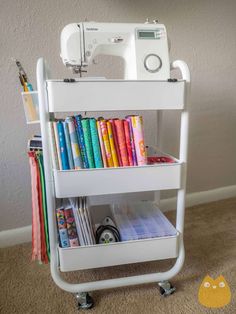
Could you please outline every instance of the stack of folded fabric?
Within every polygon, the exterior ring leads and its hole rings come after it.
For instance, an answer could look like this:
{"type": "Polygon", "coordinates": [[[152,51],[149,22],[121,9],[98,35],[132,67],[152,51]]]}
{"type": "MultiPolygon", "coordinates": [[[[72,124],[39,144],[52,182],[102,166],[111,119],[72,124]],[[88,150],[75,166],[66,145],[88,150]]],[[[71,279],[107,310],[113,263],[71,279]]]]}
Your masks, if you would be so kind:
{"type": "Polygon", "coordinates": [[[143,124],[142,116],[136,115],[128,116],[124,119],[110,119],[106,120],[102,118],[84,118],[80,115],[75,116],[70,116],[63,120],[51,122],[51,144],[53,151],[53,157],[54,168],[60,170],[79,169],[98,168],[117,167],[140,166],[147,164],[147,160],[146,151],[144,143],[143,124]]]}

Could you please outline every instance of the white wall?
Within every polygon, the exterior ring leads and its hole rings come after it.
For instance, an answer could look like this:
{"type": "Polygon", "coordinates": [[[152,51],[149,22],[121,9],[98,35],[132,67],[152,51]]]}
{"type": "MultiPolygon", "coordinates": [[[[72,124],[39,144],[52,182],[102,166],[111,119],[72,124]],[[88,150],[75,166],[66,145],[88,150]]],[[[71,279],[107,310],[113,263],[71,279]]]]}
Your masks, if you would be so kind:
{"type": "MultiPolygon", "coordinates": [[[[0,87],[1,93],[0,108],[1,112],[0,133],[0,211],[1,215],[0,224],[0,230],[4,230],[23,226],[31,223],[31,211],[30,180],[26,146],[28,137],[37,131],[37,127],[26,126],[20,95],[20,88],[15,64],[11,61],[11,57],[17,57],[22,63],[35,87],[35,69],[37,59],[42,56],[46,58],[52,71],[53,77],[67,77],[72,75],[62,65],[59,55],[60,50],[59,39],[61,29],[68,23],[88,20],[112,22],[144,22],[147,16],[152,19],[157,18],[166,25],[171,42],[171,59],[184,59],[189,64],[192,75],[192,103],[190,119],[190,131],[188,191],[193,192],[236,184],[236,168],[235,164],[236,150],[236,94],[235,90],[236,74],[236,65],[235,61],[236,51],[236,21],[235,17],[236,7],[236,1],[232,0],[220,1],[198,0],[186,1],[158,0],[143,1],[137,0],[98,0],[68,1],[58,0],[0,0],[0,87]]],[[[165,116],[166,126],[165,137],[167,149],[172,152],[177,152],[176,131],[178,120],[176,114],[169,114],[165,116]]],[[[110,76],[121,76],[121,69],[118,64],[114,75],[111,59],[103,72],[110,76]]],[[[152,142],[156,127],[146,130],[147,140],[152,142]]],[[[154,118],[150,114],[145,116],[146,125],[154,124],[154,118]]],[[[90,72],[97,75],[103,67],[99,65],[90,72]]],[[[105,62],[105,57],[100,60],[105,62]]]]}

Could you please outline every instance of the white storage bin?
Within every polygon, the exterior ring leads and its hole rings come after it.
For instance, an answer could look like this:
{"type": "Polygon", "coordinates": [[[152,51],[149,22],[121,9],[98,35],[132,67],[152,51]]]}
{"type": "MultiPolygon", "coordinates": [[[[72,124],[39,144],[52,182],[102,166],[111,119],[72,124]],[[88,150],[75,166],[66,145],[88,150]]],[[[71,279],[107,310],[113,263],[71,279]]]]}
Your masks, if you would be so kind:
{"type": "Polygon", "coordinates": [[[141,240],[130,241],[108,244],[110,245],[103,244],[73,248],[62,248],[58,247],[60,262],[60,270],[64,272],[67,271],[71,271],[104,267],[111,266],[134,263],[174,258],[178,257],[178,241],[179,233],[175,236],[165,237],[141,240]]]}
{"type": "Polygon", "coordinates": [[[181,163],[175,163],[157,164],[153,165],[129,167],[92,169],[70,170],[54,170],[55,195],[59,198],[68,197],[100,195],[122,193],[128,193],[146,191],[152,191],[168,189],[176,189],[180,188],[181,180],[181,163]]]}
{"type": "MultiPolygon", "coordinates": [[[[176,258],[178,255],[178,244],[179,234],[176,230],[176,234],[171,236],[159,237],[139,240],[119,242],[107,244],[98,244],[89,246],[85,246],[66,248],[62,248],[58,247],[60,263],[60,271],[70,271],[96,268],[119,265],[134,263],[172,258],[176,258]]],[[[95,206],[91,208],[91,215],[94,223],[101,222],[106,215],[113,217],[108,206],[95,206]]],[[[140,202],[141,206],[145,206],[145,210],[149,206],[148,202],[140,202]]],[[[171,224],[170,233],[172,235],[174,227],[171,224]]],[[[164,214],[161,214],[163,219],[168,221],[164,214]]],[[[157,206],[156,211],[160,212],[157,206]]]]}
{"type": "Polygon", "coordinates": [[[49,112],[89,111],[113,111],[117,110],[121,111],[134,110],[147,110],[170,109],[183,109],[185,101],[185,81],[170,82],[164,81],[146,81],[112,80],[78,80],[72,83],[68,83],[61,80],[47,80],[47,86],[49,106],[49,112]]]}

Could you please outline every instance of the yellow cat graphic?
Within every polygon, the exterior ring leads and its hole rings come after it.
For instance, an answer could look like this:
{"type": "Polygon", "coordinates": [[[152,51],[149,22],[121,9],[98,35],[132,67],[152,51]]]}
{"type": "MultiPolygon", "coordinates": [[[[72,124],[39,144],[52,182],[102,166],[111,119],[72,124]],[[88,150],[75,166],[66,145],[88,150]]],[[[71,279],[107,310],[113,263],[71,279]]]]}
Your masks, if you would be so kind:
{"type": "Polygon", "coordinates": [[[207,275],[202,282],[202,283],[199,289],[198,295],[198,299],[200,303],[206,307],[213,308],[219,308],[224,306],[228,304],[231,300],[231,292],[229,287],[225,279],[222,275],[216,278],[215,280],[208,275],[207,275]]]}

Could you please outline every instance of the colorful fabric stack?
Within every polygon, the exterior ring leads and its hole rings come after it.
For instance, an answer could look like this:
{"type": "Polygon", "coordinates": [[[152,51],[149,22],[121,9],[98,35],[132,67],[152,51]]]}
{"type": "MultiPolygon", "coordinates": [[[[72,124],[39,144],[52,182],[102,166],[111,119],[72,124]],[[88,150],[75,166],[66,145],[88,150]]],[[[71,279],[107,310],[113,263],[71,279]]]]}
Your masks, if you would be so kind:
{"type": "Polygon", "coordinates": [[[49,244],[48,223],[47,214],[46,195],[45,182],[42,152],[38,151],[29,151],[28,153],[30,166],[31,176],[32,200],[32,260],[36,260],[42,263],[48,263],[50,260],[50,248],[49,244]]]}
{"type": "Polygon", "coordinates": [[[51,143],[54,158],[53,163],[55,168],[60,170],[79,169],[117,167],[142,166],[147,164],[147,156],[144,142],[143,123],[142,116],[136,115],[128,116],[124,119],[110,119],[106,120],[102,117],[97,119],[93,118],[84,118],[80,115],[67,117],[65,120],[51,122],[51,143]]]}

